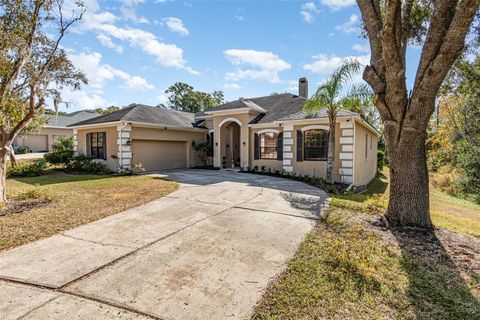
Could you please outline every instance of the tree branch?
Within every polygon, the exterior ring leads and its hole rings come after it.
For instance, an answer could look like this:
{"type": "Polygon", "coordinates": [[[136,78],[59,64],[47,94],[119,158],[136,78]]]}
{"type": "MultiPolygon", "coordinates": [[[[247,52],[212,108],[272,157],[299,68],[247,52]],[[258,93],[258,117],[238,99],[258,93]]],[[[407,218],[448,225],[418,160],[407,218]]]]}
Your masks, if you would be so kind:
{"type": "Polygon", "coordinates": [[[413,90],[415,91],[418,86],[421,82],[426,70],[435,57],[436,57],[441,46],[444,41],[444,37],[453,19],[454,13],[457,8],[458,0],[438,0],[434,2],[434,9],[425,41],[415,79],[415,82],[413,90]]]}
{"type": "Polygon", "coordinates": [[[422,76],[418,79],[412,99],[415,103],[416,108],[411,111],[420,114],[423,121],[428,121],[435,108],[426,110],[421,108],[423,104],[419,103],[428,99],[434,101],[436,95],[428,94],[430,92],[437,92],[444,80],[448,72],[458,57],[462,54],[465,44],[465,38],[470,29],[472,21],[480,7],[480,0],[462,0],[458,5],[446,31],[441,44],[437,51],[436,55],[430,58],[431,60],[426,66],[422,76]]]}

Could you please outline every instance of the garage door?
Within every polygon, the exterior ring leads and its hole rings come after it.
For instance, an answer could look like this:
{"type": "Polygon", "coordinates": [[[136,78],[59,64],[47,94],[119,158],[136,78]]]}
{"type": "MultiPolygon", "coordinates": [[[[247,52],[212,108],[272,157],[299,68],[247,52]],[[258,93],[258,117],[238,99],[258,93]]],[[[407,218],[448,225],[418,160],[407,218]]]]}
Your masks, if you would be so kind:
{"type": "Polygon", "coordinates": [[[146,171],[157,170],[187,168],[187,161],[186,142],[157,141],[143,140],[132,140],[133,164],[141,162],[146,171]]]}
{"type": "Polygon", "coordinates": [[[26,135],[24,136],[23,137],[23,141],[19,141],[22,146],[27,146],[31,152],[43,152],[48,151],[48,136],[46,135],[26,135]]]}

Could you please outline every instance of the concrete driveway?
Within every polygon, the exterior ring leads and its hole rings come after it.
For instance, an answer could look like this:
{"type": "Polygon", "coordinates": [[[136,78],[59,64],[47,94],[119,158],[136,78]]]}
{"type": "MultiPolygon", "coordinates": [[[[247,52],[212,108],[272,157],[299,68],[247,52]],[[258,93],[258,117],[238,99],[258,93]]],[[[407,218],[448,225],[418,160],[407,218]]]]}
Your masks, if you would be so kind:
{"type": "Polygon", "coordinates": [[[155,175],[176,180],[181,184],[179,190],[163,198],[106,218],[0,254],[0,319],[243,319],[249,317],[253,307],[272,278],[283,270],[307,232],[312,228],[327,202],[325,192],[295,181],[256,175],[225,171],[181,170],[155,175]]]}

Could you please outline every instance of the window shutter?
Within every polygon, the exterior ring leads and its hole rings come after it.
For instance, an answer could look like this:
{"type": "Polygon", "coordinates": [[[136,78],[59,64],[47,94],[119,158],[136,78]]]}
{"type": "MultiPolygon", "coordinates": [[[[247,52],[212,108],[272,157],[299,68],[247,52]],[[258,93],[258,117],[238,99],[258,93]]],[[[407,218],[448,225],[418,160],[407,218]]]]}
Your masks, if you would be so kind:
{"type": "Polygon", "coordinates": [[[282,132],[278,134],[277,139],[277,160],[283,160],[283,132],[282,132]]]}
{"type": "Polygon", "coordinates": [[[87,133],[86,136],[86,148],[85,153],[89,158],[91,155],[91,135],[92,135],[91,133],[87,133]]]}
{"type": "Polygon", "coordinates": [[[101,135],[102,133],[102,139],[103,145],[102,143],[103,151],[103,156],[104,154],[103,159],[106,160],[107,160],[107,154],[106,143],[107,145],[106,140],[106,132],[102,132],[101,135]]]}
{"type": "Polygon", "coordinates": [[[303,161],[303,135],[301,131],[299,130],[297,130],[297,136],[296,157],[297,162],[300,161],[300,162],[303,161]]]}
{"type": "Polygon", "coordinates": [[[254,160],[258,160],[259,158],[260,150],[260,146],[259,135],[255,133],[254,136],[254,160]]]}

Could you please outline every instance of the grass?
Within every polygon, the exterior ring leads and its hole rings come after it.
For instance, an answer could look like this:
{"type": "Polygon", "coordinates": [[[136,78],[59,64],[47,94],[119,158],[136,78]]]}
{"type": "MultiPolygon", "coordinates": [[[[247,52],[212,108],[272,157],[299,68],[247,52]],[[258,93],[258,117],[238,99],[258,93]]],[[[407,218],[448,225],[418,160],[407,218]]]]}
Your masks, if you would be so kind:
{"type": "MultiPolygon", "coordinates": [[[[367,193],[333,196],[327,219],[318,223],[314,230],[309,233],[285,271],[271,283],[255,310],[252,319],[480,319],[480,262],[478,256],[480,239],[466,238],[447,231],[424,232],[413,230],[384,230],[369,223],[373,218],[372,213],[380,213],[387,206],[388,192],[388,175],[370,183],[367,193]],[[471,248],[465,255],[461,250],[471,248]]],[[[432,218],[436,226],[469,235],[480,236],[479,207],[475,204],[449,196],[436,190],[432,190],[431,198],[432,218]]]]}
{"type": "Polygon", "coordinates": [[[176,190],[179,186],[174,182],[147,176],[113,176],[75,175],[49,171],[47,175],[38,177],[7,179],[7,190],[9,199],[20,200],[42,198],[47,198],[51,201],[46,206],[35,208],[19,213],[0,216],[0,251],[4,250],[55,234],[59,232],[109,216],[161,197],[176,190]]]}

